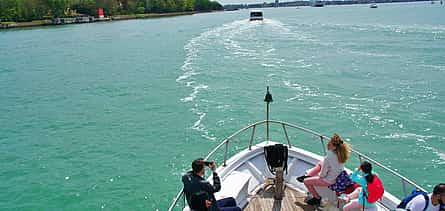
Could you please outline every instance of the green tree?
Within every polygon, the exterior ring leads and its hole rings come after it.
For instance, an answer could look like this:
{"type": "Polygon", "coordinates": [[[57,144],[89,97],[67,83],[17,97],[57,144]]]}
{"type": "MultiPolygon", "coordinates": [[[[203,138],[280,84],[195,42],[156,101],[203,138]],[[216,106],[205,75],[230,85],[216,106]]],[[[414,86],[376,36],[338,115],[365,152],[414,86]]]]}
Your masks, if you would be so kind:
{"type": "Polygon", "coordinates": [[[93,16],[97,16],[97,11],[96,2],[93,0],[79,0],[74,2],[72,8],[78,12],[78,13],[91,15],[93,16]]]}
{"type": "Polygon", "coordinates": [[[47,18],[48,17],[65,17],[72,16],[78,13],[96,16],[98,7],[103,8],[106,16],[109,16],[121,14],[135,14],[155,12],[157,13],[182,11],[205,10],[215,10],[222,9],[222,7],[219,3],[206,0],[0,0],[0,21],[28,21],[47,18]]]}
{"type": "Polygon", "coordinates": [[[184,0],[183,9],[183,11],[192,11],[194,10],[195,0],[184,0]]]}
{"type": "Polygon", "coordinates": [[[124,9],[127,14],[133,14],[138,13],[137,10],[138,6],[136,1],[127,1],[127,3],[126,7],[123,7],[126,9],[124,9]]]}
{"type": "Polygon", "coordinates": [[[42,3],[46,5],[49,9],[49,15],[51,15],[53,17],[65,17],[65,12],[68,7],[69,9],[68,1],[66,0],[43,0],[42,3]]]}
{"type": "Polygon", "coordinates": [[[16,0],[0,0],[0,17],[1,21],[15,21],[18,16],[16,15],[18,14],[17,9],[17,4],[16,0]]]}
{"type": "Polygon", "coordinates": [[[137,14],[141,14],[145,13],[145,7],[137,7],[135,14],[136,13],[137,14]]]}

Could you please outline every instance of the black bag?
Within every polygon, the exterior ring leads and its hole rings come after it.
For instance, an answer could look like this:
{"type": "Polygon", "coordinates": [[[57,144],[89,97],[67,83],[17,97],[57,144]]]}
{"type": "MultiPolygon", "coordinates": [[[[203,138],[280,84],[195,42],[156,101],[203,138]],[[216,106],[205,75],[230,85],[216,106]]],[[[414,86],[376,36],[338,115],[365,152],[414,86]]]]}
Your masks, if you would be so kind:
{"type": "Polygon", "coordinates": [[[264,147],[264,149],[265,159],[271,173],[275,175],[275,168],[279,167],[283,167],[284,171],[285,169],[287,174],[287,168],[288,150],[287,146],[286,146],[282,144],[275,144],[277,145],[272,145],[264,147]]]}

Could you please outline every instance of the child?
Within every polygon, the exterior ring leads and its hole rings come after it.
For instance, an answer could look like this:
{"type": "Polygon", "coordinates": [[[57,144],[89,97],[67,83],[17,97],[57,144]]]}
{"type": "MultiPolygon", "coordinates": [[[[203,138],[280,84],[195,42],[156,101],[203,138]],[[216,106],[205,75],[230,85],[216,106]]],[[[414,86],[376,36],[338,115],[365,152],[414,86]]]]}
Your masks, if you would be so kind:
{"type": "Polygon", "coordinates": [[[372,166],[369,162],[365,161],[361,163],[358,169],[355,170],[352,175],[351,178],[353,181],[359,183],[361,187],[356,189],[345,197],[341,199],[348,203],[343,207],[343,211],[349,211],[356,208],[371,210],[377,210],[375,203],[370,203],[365,196],[369,196],[368,189],[368,184],[373,183],[374,179],[379,179],[372,172],[372,166]]]}

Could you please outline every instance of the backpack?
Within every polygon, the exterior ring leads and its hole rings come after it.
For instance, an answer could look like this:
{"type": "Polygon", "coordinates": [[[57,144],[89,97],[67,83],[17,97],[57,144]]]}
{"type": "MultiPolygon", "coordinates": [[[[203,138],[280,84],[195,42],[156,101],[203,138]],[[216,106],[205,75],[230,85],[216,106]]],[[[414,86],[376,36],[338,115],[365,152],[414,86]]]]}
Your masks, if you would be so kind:
{"type": "MultiPolygon", "coordinates": [[[[368,195],[364,195],[367,199],[368,203],[374,203],[382,198],[382,197],[384,193],[384,189],[383,185],[381,181],[377,176],[376,174],[373,174],[374,177],[372,182],[367,184],[368,195]]],[[[365,193],[364,191],[363,193],[365,193]]]]}
{"type": "Polygon", "coordinates": [[[419,195],[423,195],[426,203],[425,204],[424,211],[426,210],[429,204],[429,197],[427,193],[416,189],[412,191],[411,194],[404,198],[397,207],[398,208],[400,208],[405,209],[408,203],[414,198],[419,195]]]}

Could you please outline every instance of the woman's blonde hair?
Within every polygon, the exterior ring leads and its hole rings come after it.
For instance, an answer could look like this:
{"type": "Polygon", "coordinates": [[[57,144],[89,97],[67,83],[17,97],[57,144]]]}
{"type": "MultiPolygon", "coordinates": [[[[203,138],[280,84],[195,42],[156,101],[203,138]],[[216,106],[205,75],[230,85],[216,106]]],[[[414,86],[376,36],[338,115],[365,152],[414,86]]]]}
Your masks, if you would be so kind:
{"type": "Polygon", "coordinates": [[[350,155],[350,145],[342,140],[340,136],[338,134],[334,133],[333,137],[331,137],[330,141],[336,148],[335,152],[337,155],[338,160],[340,163],[344,163],[349,159],[350,155]]]}

